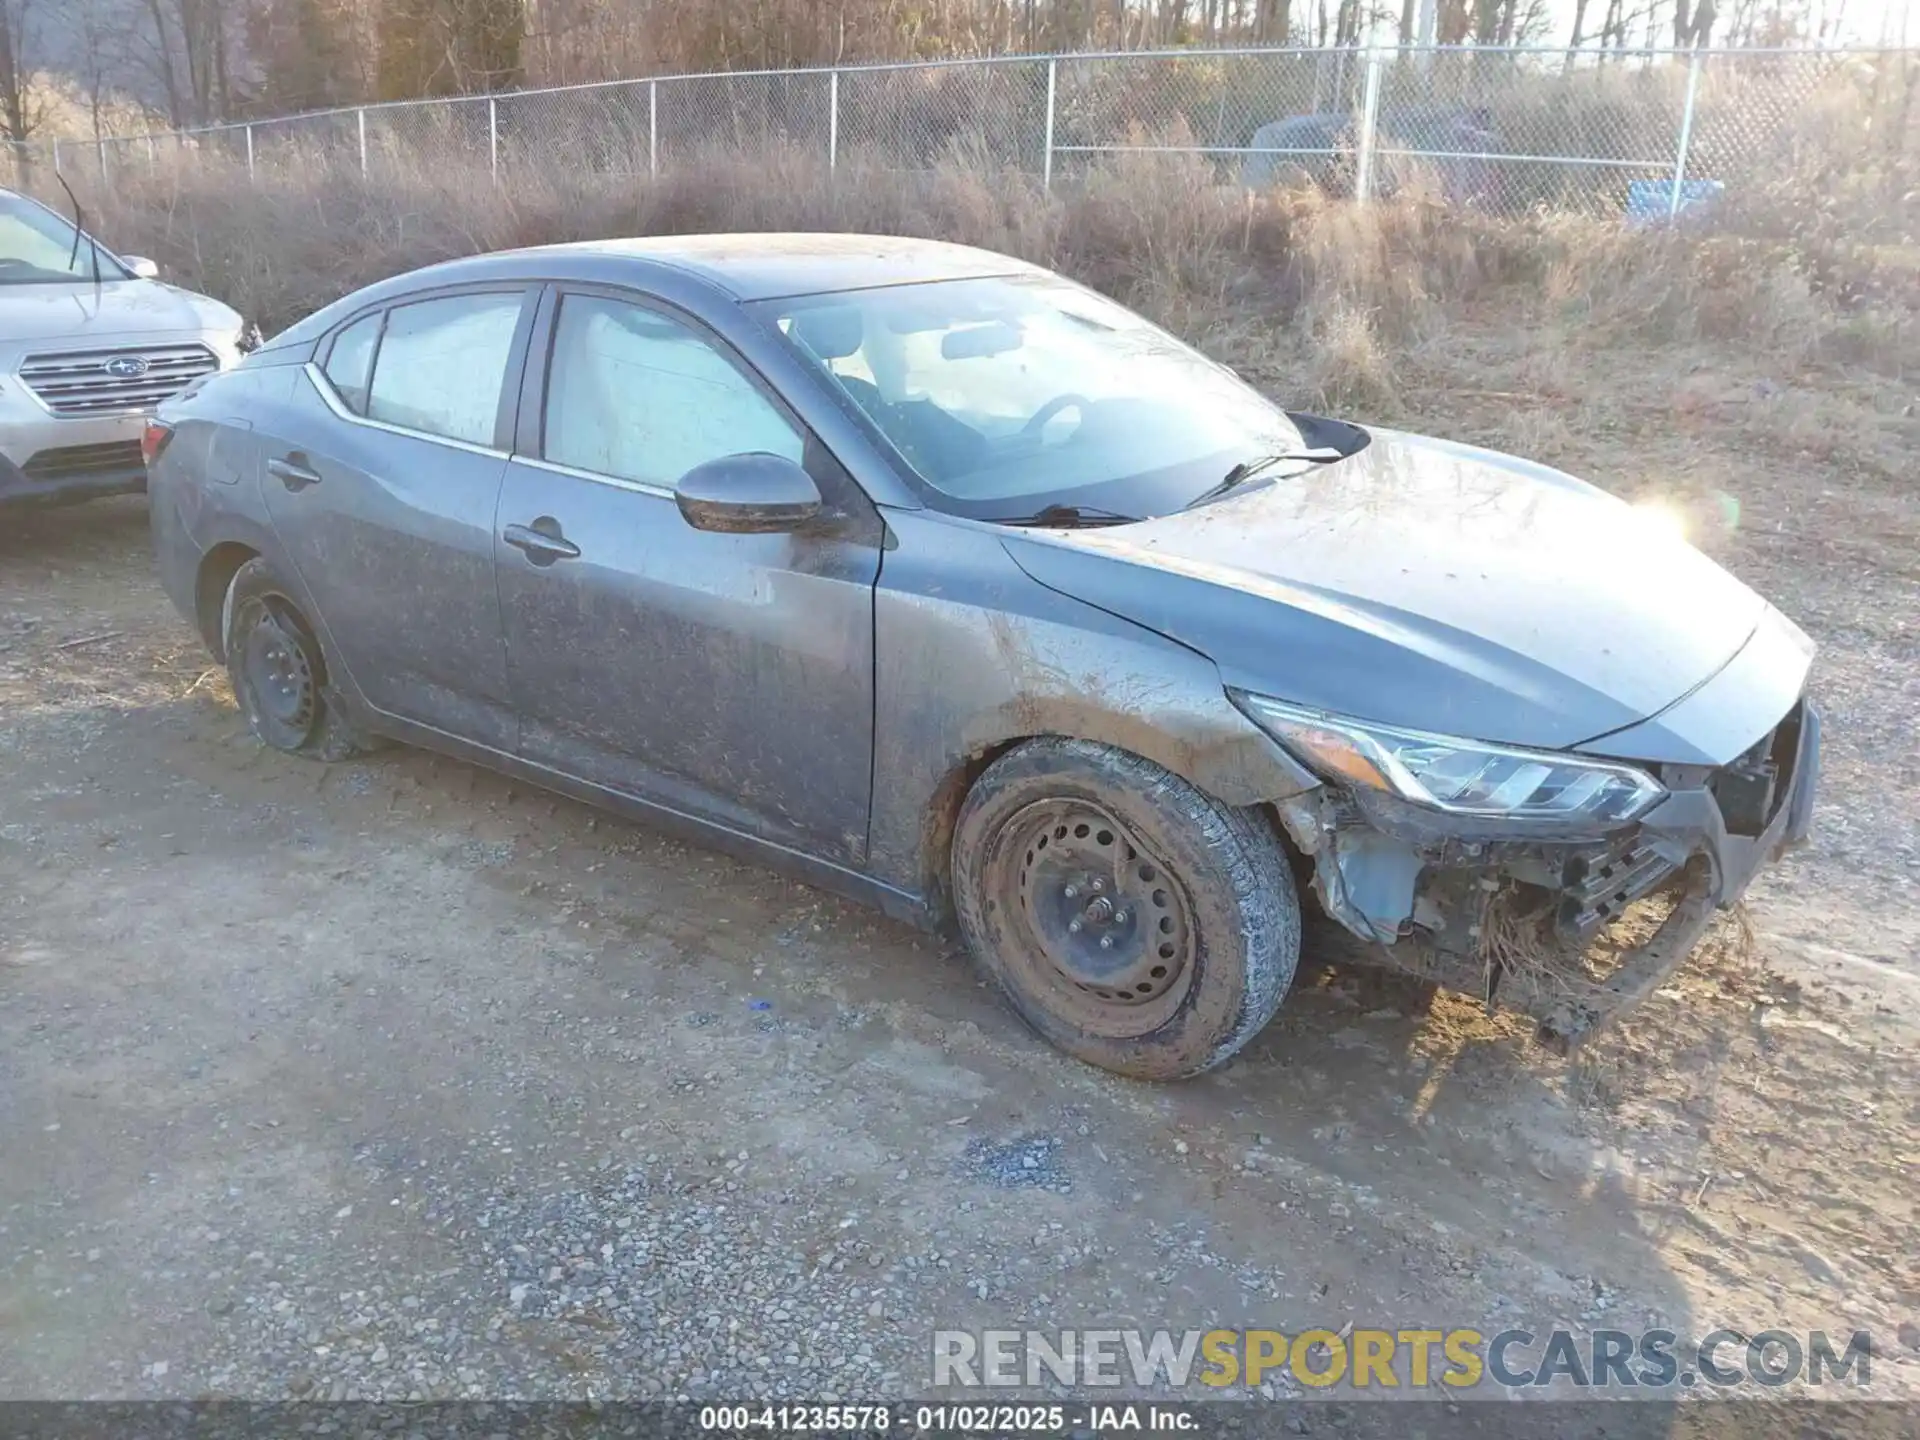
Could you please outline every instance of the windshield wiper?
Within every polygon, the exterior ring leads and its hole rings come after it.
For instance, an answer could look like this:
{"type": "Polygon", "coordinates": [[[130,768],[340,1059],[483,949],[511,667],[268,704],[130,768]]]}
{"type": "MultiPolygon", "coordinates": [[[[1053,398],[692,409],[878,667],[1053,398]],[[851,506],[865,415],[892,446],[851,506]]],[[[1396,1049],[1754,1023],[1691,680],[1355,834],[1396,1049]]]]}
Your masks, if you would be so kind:
{"type": "Polygon", "coordinates": [[[77,258],[82,237],[86,239],[90,247],[90,256],[96,303],[99,301],[99,292],[102,281],[98,243],[84,229],[84,212],[74,192],[63,175],[56,171],[55,177],[65,191],[74,209],[74,239],[68,260],[68,270],[72,269],[77,258]]]}
{"type": "Polygon", "coordinates": [[[1343,452],[1327,447],[1316,447],[1308,450],[1274,453],[1240,462],[1231,468],[1219,482],[1191,500],[1186,508],[1190,509],[1222,496],[1275,465],[1288,462],[1330,463],[1345,458],[1343,452]]]}
{"type": "Polygon", "coordinates": [[[1095,507],[1069,504],[1051,504],[1030,515],[986,517],[988,523],[1019,526],[1035,526],[1053,528],[1078,528],[1138,523],[1141,517],[1095,507]]]}

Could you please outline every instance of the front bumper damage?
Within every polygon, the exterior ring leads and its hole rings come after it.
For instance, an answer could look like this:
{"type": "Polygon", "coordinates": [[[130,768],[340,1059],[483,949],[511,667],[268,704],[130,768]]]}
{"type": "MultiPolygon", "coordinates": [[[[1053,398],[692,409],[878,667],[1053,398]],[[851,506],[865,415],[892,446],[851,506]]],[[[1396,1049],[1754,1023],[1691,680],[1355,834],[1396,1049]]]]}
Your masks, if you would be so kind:
{"type": "Polygon", "coordinates": [[[1655,991],[1689,956],[1721,910],[1736,904],[1760,870],[1808,836],[1819,766],[1820,720],[1804,697],[1758,742],[1727,766],[1649,766],[1670,793],[1634,823],[1601,836],[1446,816],[1373,791],[1325,786],[1277,804],[1278,819],[1314,866],[1313,887],[1328,914],[1364,940],[1378,943],[1393,967],[1533,1016],[1543,1042],[1567,1052],[1655,991]]]}

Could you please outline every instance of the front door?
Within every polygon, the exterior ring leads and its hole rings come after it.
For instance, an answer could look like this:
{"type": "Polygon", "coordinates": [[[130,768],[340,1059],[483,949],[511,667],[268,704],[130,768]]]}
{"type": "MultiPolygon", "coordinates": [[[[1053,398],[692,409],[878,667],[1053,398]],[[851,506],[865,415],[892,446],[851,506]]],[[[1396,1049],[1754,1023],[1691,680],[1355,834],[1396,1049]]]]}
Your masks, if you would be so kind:
{"type": "Polygon", "coordinates": [[[855,862],[864,856],[871,767],[873,696],[873,589],[879,570],[878,517],[802,426],[723,343],[690,319],[621,295],[582,291],[560,295],[552,320],[538,444],[508,464],[500,500],[496,552],[510,676],[525,758],[605,786],[813,853],[855,862]],[[672,493],[677,478],[704,461],[749,451],[779,454],[808,465],[835,514],[796,533],[736,535],[696,531],[680,515],[672,493]]]}
{"type": "Polygon", "coordinates": [[[494,574],[495,519],[511,418],[501,401],[532,315],[529,292],[518,288],[448,294],[370,313],[337,332],[318,367],[292,377],[295,395],[261,442],[264,493],[274,527],[342,662],[364,698],[379,710],[510,754],[516,738],[494,574]]]}

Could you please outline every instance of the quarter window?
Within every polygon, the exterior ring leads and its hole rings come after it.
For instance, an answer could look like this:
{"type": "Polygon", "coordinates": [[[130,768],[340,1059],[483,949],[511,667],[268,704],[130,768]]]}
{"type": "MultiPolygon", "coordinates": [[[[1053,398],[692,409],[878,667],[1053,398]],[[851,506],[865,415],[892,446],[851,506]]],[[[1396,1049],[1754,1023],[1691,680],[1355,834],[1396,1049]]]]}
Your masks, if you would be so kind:
{"type": "Polygon", "coordinates": [[[367,409],[368,387],[382,315],[377,312],[356,321],[337,334],[325,366],[325,374],[344,403],[356,413],[365,415],[367,409]]]}
{"type": "Polygon", "coordinates": [[[366,408],[370,419],[478,445],[492,445],[503,383],[522,304],[521,293],[507,294],[466,294],[413,303],[391,309],[377,352],[366,408]]]}
{"type": "Polygon", "coordinates": [[[563,299],[556,328],[546,402],[543,454],[549,461],[626,480],[670,487],[696,465],[735,454],[765,452],[802,462],[805,447],[802,434],[718,348],[690,327],[665,315],[625,302],[574,294],[563,299]]]}

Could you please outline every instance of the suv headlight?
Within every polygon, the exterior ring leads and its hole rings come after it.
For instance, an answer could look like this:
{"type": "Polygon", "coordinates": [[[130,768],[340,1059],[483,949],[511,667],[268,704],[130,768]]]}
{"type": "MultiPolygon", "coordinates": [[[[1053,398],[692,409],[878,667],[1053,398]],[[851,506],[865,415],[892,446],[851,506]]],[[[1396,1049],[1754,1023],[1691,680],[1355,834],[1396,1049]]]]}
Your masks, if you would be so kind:
{"type": "Polygon", "coordinates": [[[1621,823],[1640,815],[1667,792],[1654,778],[1634,767],[1551,752],[1533,751],[1347,719],[1255,695],[1231,691],[1231,698],[1246,714],[1305,763],[1326,778],[1385,791],[1413,803],[1453,815],[1522,820],[1621,823]]]}

